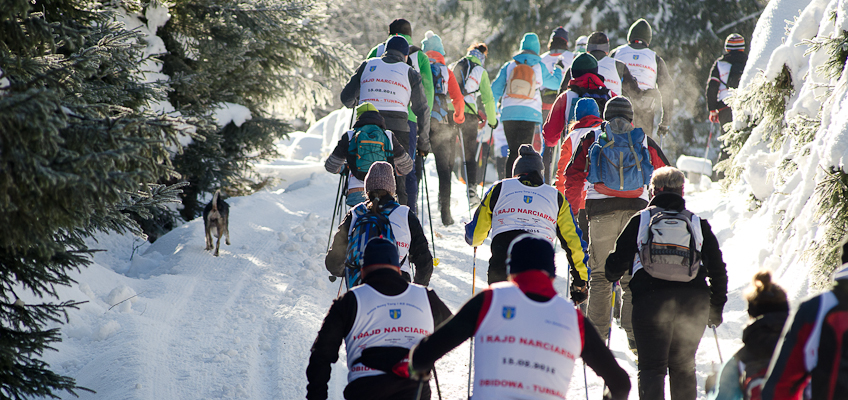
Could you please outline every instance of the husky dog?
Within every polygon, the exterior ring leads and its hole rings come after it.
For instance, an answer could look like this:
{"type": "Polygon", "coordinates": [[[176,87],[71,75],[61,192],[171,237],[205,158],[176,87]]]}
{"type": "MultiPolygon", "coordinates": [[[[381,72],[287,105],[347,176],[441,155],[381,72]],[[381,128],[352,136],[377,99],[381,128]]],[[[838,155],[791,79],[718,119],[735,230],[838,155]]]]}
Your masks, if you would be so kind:
{"type": "Polygon", "coordinates": [[[222,236],[226,235],[226,244],[230,246],[230,237],[228,227],[229,206],[224,200],[220,198],[220,190],[216,190],[211,202],[207,204],[202,214],[205,228],[206,250],[210,250],[213,248],[212,243],[212,231],[214,228],[217,239],[215,246],[214,256],[218,256],[219,252],[220,240],[222,236]]]}

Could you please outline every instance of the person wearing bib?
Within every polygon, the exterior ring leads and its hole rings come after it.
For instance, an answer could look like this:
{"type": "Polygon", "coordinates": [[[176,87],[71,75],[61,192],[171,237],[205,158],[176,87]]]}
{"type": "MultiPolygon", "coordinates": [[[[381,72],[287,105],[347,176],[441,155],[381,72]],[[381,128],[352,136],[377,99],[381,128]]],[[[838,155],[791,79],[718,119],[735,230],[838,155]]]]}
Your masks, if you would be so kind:
{"type": "MultiPolygon", "coordinates": [[[[542,62],[550,72],[558,68],[564,70],[569,68],[574,58],[573,53],[567,50],[569,42],[568,31],[561,26],[552,31],[548,44],[549,51],[541,55],[542,62]]],[[[543,87],[542,94],[542,120],[546,121],[558,94],[557,87],[543,87]]],[[[545,166],[544,177],[546,183],[551,183],[552,163],[553,163],[556,149],[543,142],[543,161],[545,166]]]]}
{"type": "MultiPolygon", "coordinates": [[[[650,182],[650,191],[653,197],[648,208],[632,216],[616,240],[614,249],[605,260],[605,278],[610,282],[619,281],[626,274],[630,276],[628,290],[632,298],[632,327],[638,354],[638,383],[640,400],[664,399],[665,379],[668,373],[673,400],[695,400],[697,396],[695,355],[706,326],[719,326],[722,321],[722,311],[727,299],[727,273],[718,242],[708,222],[685,210],[683,194],[684,174],[674,167],[663,167],[655,171],[650,182]],[[643,260],[641,250],[648,242],[646,229],[655,215],[654,210],[688,216],[691,228],[684,229],[692,240],[687,252],[693,258],[698,250],[701,260],[691,280],[654,277],[661,276],[656,270],[650,270],[647,260],[643,260]]],[[[652,263],[662,254],[651,252],[652,263]]],[[[674,238],[664,237],[668,244],[674,238]]]]}
{"type": "Polygon", "coordinates": [[[595,328],[570,301],[558,295],[553,285],[556,274],[553,246],[547,238],[525,233],[519,236],[510,244],[508,252],[509,280],[489,286],[466,302],[451,319],[414,347],[404,368],[396,368],[397,372],[406,370],[413,379],[423,379],[436,361],[469,338],[474,338],[474,368],[472,400],[524,399],[557,400],[566,398],[575,363],[579,356],[602,379],[609,390],[604,399],[626,399],[631,388],[630,379],[606,346],[595,328]]]}
{"type": "Polygon", "coordinates": [[[357,220],[358,211],[370,210],[376,213],[393,209],[388,216],[391,227],[391,232],[396,242],[402,276],[407,280],[424,286],[428,285],[433,269],[433,261],[426,236],[418,218],[408,207],[398,204],[395,199],[396,183],[392,166],[385,162],[374,162],[365,178],[365,192],[368,200],[348,210],[333,237],[332,244],[325,258],[325,268],[335,277],[344,277],[347,258],[347,248],[351,240],[350,236],[357,220]]]}
{"type": "MultiPolygon", "coordinates": [[[[598,75],[603,76],[604,82],[604,86],[610,90],[612,97],[619,95],[630,97],[639,94],[639,88],[637,82],[630,72],[626,64],[609,56],[610,46],[608,36],[603,32],[596,31],[589,36],[587,46],[588,53],[595,57],[598,63],[598,75]]],[[[570,68],[564,74],[562,82],[559,89],[559,94],[567,90],[573,74],[570,68]]]]}
{"type": "MultiPolygon", "coordinates": [[[[348,400],[415,400],[418,383],[391,373],[389,368],[408,355],[409,349],[451,316],[451,312],[433,290],[414,284],[409,284],[401,277],[396,244],[378,237],[368,242],[364,251],[363,284],[352,289],[333,301],[313,344],[306,372],[308,382],[306,398],[310,400],[327,400],[332,364],[338,360],[339,347],[344,340],[347,356],[348,383],[344,391],[344,398],[348,400]]],[[[429,385],[424,392],[422,399],[430,399],[429,385]]]]}
{"type": "MultiPolygon", "coordinates": [[[[402,146],[409,152],[411,158],[415,158],[416,150],[430,152],[429,138],[430,110],[425,94],[421,76],[417,71],[406,63],[410,46],[402,36],[394,36],[386,43],[384,52],[381,57],[368,59],[362,63],[340,93],[340,100],[349,109],[365,102],[371,103],[379,110],[385,121],[387,129],[395,133],[402,146]],[[408,114],[409,109],[417,116],[417,126],[418,136],[415,141],[410,141],[409,133],[408,114]]],[[[414,198],[410,199],[407,183],[411,173],[397,178],[398,201],[402,204],[414,207],[414,198]]]]}
{"type": "Polygon", "coordinates": [[[585,263],[587,259],[586,244],[581,238],[581,233],[573,217],[570,206],[563,195],[553,187],[542,182],[542,175],[543,168],[541,156],[533,150],[531,144],[521,145],[520,154],[512,169],[515,174],[513,178],[501,180],[492,186],[475,212],[473,220],[466,225],[466,242],[475,247],[480,246],[491,232],[492,238],[488,274],[488,284],[507,280],[506,267],[507,249],[511,242],[518,236],[525,233],[533,233],[546,238],[553,245],[557,238],[565,250],[573,279],[572,298],[578,303],[585,300],[585,291],[588,274],[585,263]]]}
{"type": "Polygon", "coordinates": [[[641,128],[649,136],[654,137],[668,134],[673,110],[673,102],[675,97],[674,84],[664,60],[652,50],[648,48],[652,38],[652,29],[649,23],[644,19],[640,18],[629,27],[627,39],[628,43],[617,48],[610,52],[610,57],[621,61],[627,65],[630,73],[636,80],[640,89],[639,94],[633,94],[631,97],[638,108],[634,109],[634,127],[641,128]],[[657,113],[661,114],[660,126],[655,126],[655,117],[657,113]]]}
{"type": "MultiPolygon", "coordinates": [[[[737,89],[748,58],[745,52],[745,38],[734,32],[725,39],[725,53],[714,64],[710,72],[710,77],[707,83],[706,92],[707,105],[710,123],[719,125],[715,133],[716,138],[722,134],[724,126],[733,121],[732,109],[724,102],[730,95],[730,89],[737,89]]],[[[721,162],[729,156],[722,141],[721,150],[716,163],[721,162]]],[[[721,178],[725,175],[721,171],[716,177],[721,178]]]]}

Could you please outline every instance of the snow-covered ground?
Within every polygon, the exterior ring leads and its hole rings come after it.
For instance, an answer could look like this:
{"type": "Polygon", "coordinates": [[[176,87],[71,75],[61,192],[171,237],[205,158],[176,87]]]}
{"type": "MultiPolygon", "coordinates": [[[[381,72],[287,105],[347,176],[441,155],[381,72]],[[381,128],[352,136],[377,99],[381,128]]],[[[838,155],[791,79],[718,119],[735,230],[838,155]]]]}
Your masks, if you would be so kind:
{"type": "MultiPolygon", "coordinates": [[[[74,377],[80,385],[96,390],[97,394],[80,393],[82,398],[115,399],[202,399],[209,398],[294,399],[305,397],[305,370],[312,341],[339,285],[329,283],[323,263],[338,178],[321,170],[319,162],[280,160],[259,167],[269,172],[287,169],[284,175],[298,177],[247,197],[229,199],[232,246],[222,245],[220,258],[204,250],[203,225],[199,219],[179,227],[151,245],[129,236],[105,235],[93,247],[108,250],[95,255],[94,264],[74,277],[79,284],[59,290],[63,300],[84,300],[89,302],[70,312],[70,322],[61,329],[64,341],[44,357],[57,372],[74,377]]],[[[724,250],[730,277],[730,298],[719,334],[724,357],[741,345],[739,338],[747,317],[741,292],[763,257],[770,220],[747,211],[747,204],[714,190],[686,195],[692,210],[711,220],[724,250]]],[[[454,312],[471,296],[473,251],[462,239],[462,224],[470,218],[461,183],[454,181],[453,214],[458,223],[449,227],[442,226],[437,212],[433,217],[438,264],[430,284],[454,312]]],[[[467,343],[437,363],[442,393],[447,400],[466,396],[468,351],[467,343]]],[[[621,365],[629,372],[636,388],[636,367],[621,329],[615,329],[611,346],[621,365]]],[[[706,333],[697,357],[699,382],[703,381],[717,357],[712,333],[706,333]]],[[[345,384],[346,369],[343,353],[332,374],[331,398],[339,399],[345,384]]],[[[476,287],[485,283],[489,244],[478,249],[476,287]]],[[[577,365],[568,398],[585,398],[582,364],[577,365]]],[[[589,370],[588,379],[590,397],[599,399],[603,382],[589,370]]],[[[434,161],[429,160],[427,167],[431,199],[437,198],[434,161]]],[[[564,290],[566,267],[564,255],[560,252],[558,290],[564,290]]],[[[429,238],[429,215],[423,218],[429,238]]],[[[790,282],[799,277],[784,276],[781,280],[790,282]]]]}

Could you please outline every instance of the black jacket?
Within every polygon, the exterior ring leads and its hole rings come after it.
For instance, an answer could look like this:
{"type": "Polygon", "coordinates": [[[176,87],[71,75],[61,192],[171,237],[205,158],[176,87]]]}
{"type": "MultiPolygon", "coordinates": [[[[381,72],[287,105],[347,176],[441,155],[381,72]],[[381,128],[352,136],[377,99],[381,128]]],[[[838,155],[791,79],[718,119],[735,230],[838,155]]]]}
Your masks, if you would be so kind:
{"type": "MultiPolygon", "coordinates": [[[[331,154],[325,161],[325,169],[329,172],[335,174],[341,172],[350,155],[348,151],[350,139],[347,134],[343,134],[331,154]]],[[[393,159],[388,160],[395,168],[396,172],[400,175],[405,175],[409,173],[414,166],[412,160],[403,146],[398,140],[396,135],[392,133],[391,140],[393,155],[393,159]]],[[[354,130],[365,125],[378,125],[381,129],[386,130],[384,119],[378,112],[369,111],[362,114],[353,127],[354,130]]]]}
{"type": "MultiPolygon", "coordinates": [[[[408,214],[408,224],[411,235],[411,240],[409,252],[409,260],[415,267],[414,283],[427,286],[433,271],[433,262],[426,236],[416,215],[411,210],[408,214]]],[[[325,267],[332,275],[340,277],[344,275],[344,266],[347,255],[347,247],[349,240],[348,234],[352,218],[352,209],[347,212],[334,236],[332,244],[325,259],[325,267]]],[[[394,198],[388,196],[381,199],[380,203],[381,207],[394,198]]]]}
{"type": "Polygon", "coordinates": [[[736,88],[747,61],[747,54],[743,51],[731,51],[726,53],[714,63],[710,72],[710,76],[707,83],[706,94],[707,103],[709,111],[720,110],[728,106],[717,98],[721,81],[720,72],[718,67],[718,63],[723,61],[731,64],[730,76],[727,77],[728,82],[723,82],[730,88],[736,88]]]}
{"type": "MultiPolygon", "coordinates": [[[[327,399],[328,384],[331,373],[331,365],[338,360],[341,344],[352,328],[355,321],[357,309],[357,300],[353,293],[347,292],[333,302],[313,344],[309,361],[306,371],[308,381],[306,399],[327,399]]],[[[401,391],[414,392],[418,382],[398,377],[392,374],[385,374],[376,376],[360,378],[348,384],[344,392],[345,400],[393,398],[392,394],[401,391]]],[[[389,296],[396,296],[407,289],[408,283],[398,274],[389,268],[371,272],[364,277],[363,284],[367,284],[382,294],[389,296]]],[[[427,293],[434,321],[434,326],[438,326],[452,315],[450,311],[433,290],[428,288],[427,293]]],[[[394,362],[401,362],[398,357],[394,362]]]]}
{"type": "MultiPolygon", "coordinates": [[[[422,83],[421,75],[413,68],[409,68],[409,78],[411,89],[411,110],[417,116],[418,134],[418,148],[424,151],[430,152],[429,134],[430,112],[422,83]]],[[[361,76],[368,61],[367,59],[359,67],[342,90],[340,96],[341,101],[348,109],[358,106],[361,76]]],[[[398,133],[409,132],[408,113],[397,111],[380,111],[386,123],[386,128],[398,133]]],[[[382,56],[383,61],[387,63],[405,63],[402,53],[389,49],[382,56]]]]}
{"type": "MultiPolygon", "coordinates": [[[[709,224],[705,219],[701,219],[701,228],[703,236],[702,254],[702,265],[695,279],[688,282],[675,282],[658,279],[653,277],[641,268],[631,279],[629,287],[632,292],[633,304],[637,304],[641,296],[664,290],[667,288],[678,287],[707,288],[706,278],[709,277],[710,302],[711,307],[722,310],[727,300],[727,273],[717,239],[713,233],[709,224]]],[[[625,273],[632,273],[634,257],[638,251],[637,243],[640,220],[640,216],[637,212],[630,220],[617,239],[614,251],[606,258],[605,271],[605,277],[612,282],[618,281],[625,273]]],[[[677,211],[685,210],[685,200],[680,195],[669,193],[659,193],[651,200],[650,205],[677,211]]]]}

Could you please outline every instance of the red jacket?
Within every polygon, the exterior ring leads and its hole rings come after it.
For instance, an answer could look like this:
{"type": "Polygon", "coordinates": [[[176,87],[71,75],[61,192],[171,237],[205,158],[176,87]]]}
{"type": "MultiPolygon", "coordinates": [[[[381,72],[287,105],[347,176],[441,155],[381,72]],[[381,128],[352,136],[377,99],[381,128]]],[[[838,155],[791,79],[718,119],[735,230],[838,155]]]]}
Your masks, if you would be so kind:
{"type": "Polygon", "coordinates": [[[568,122],[567,119],[570,113],[570,108],[572,104],[572,100],[580,96],[572,88],[582,88],[587,90],[604,88],[604,81],[596,75],[588,73],[569,81],[569,89],[558,96],[553,105],[552,109],[547,118],[543,126],[543,133],[546,144],[550,147],[554,147],[558,142],[568,122]]]}
{"type": "Polygon", "coordinates": [[[581,138],[573,136],[582,134],[577,130],[586,130],[583,128],[599,128],[603,120],[599,117],[592,115],[587,115],[568,129],[569,133],[566,139],[562,143],[560,158],[557,163],[555,186],[561,193],[565,194],[565,171],[568,164],[572,157],[575,145],[581,138]]]}
{"type": "MultiPolygon", "coordinates": [[[[465,119],[465,102],[458,83],[454,76],[451,68],[447,68],[449,76],[447,81],[448,87],[448,93],[454,108],[453,120],[458,124],[464,123],[465,119]]],[[[445,64],[444,56],[437,51],[429,51],[424,53],[431,59],[442,64],[445,64]]]]}

